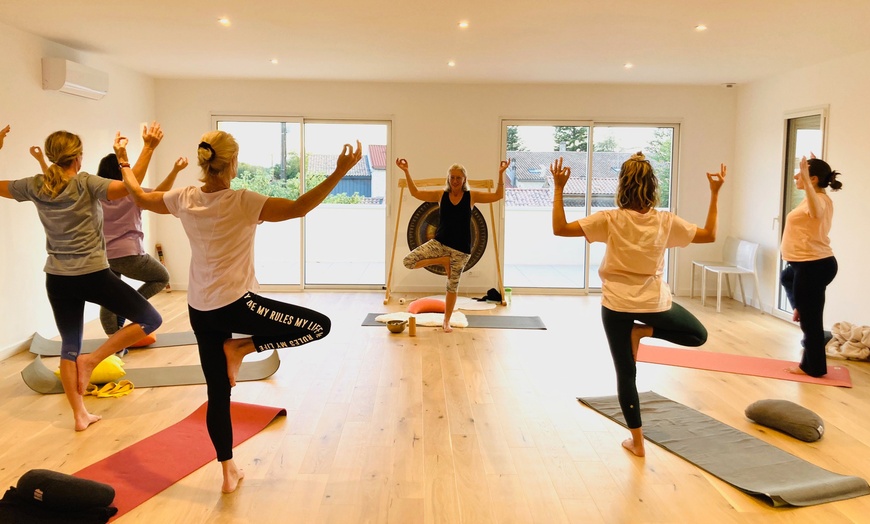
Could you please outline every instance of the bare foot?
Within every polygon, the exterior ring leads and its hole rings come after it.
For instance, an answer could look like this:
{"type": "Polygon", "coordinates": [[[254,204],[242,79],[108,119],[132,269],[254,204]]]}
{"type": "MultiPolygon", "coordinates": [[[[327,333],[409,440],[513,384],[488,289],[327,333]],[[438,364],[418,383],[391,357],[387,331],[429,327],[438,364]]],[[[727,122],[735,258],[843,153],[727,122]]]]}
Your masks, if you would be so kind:
{"type": "Polygon", "coordinates": [[[635,445],[633,437],[622,441],[622,446],[633,454],[639,457],[645,457],[645,452],[644,446],[642,439],[639,445],[635,445]]]}
{"type": "Polygon", "coordinates": [[[451,333],[453,330],[449,323],[449,321],[445,320],[442,325],[444,333],[451,333]]]}
{"type": "Polygon", "coordinates": [[[636,325],[632,328],[631,335],[631,343],[633,358],[636,363],[641,339],[652,335],[654,329],[650,326],[642,325],[636,325]]]}
{"type": "Polygon", "coordinates": [[[77,391],[80,395],[84,395],[87,389],[92,374],[98,362],[93,362],[94,359],[91,358],[87,355],[79,355],[76,360],[77,385],[77,391]]]}
{"type": "Polygon", "coordinates": [[[792,367],[786,368],[786,371],[792,374],[801,375],[806,375],[806,374],[803,370],[796,366],[792,367]]]}
{"type": "Polygon", "coordinates": [[[244,477],[244,471],[235,466],[234,460],[229,460],[221,463],[223,468],[223,483],[221,489],[222,493],[226,494],[234,492],[244,477]]]}
{"type": "Polygon", "coordinates": [[[83,431],[89,427],[92,424],[98,421],[103,417],[85,412],[82,416],[74,415],[75,425],[75,431],[83,431]]]}
{"type": "Polygon", "coordinates": [[[794,308],[793,313],[793,321],[795,322],[799,322],[800,320],[800,315],[798,310],[794,308]]]}
{"type": "Polygon", "coordinates": [[[243,339],[228,339],[224,344],[224,351],[227,362],[227,369],[230,385],[234,387],[236,384],[236,378],[240,369],[244,356],[254,351],[253,342],[248,338],[243,339]]]}

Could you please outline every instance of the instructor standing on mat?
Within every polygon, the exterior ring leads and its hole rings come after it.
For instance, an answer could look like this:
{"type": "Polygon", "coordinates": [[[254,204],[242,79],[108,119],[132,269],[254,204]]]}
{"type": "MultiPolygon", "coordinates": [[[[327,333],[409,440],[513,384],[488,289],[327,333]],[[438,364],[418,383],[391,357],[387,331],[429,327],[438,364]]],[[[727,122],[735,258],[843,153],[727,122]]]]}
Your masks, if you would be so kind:
{"type": "MultiPolygon", "coordinates": [[[[323,338],[330,332],[330,319],[318,312],[294,305],[265,298],[254,293],[258,287],[254,272],[254,239],[257,226],[263,221],[276,222],[304,216],[324,200],[341,179],[362,157],[361,146],[345,145],[333,173],[318,185],[308,190],[296,200],[268,197],[252,191],[230,189],[231,182],[237,175],[239,146],[233,136],[223,131],[212,131],[203,135],[197,149],[198,163],[202,170],[201,187],[191,186],[166,192],[144,192],[130,169],[123,169],[124,181],[137,204],[147,210],[178,217],[188,237],[191,249],[188,296],[190,322],[197,340],[200,359],[207,385],[208,404],[206,418],[207,428],[223,472],[222,492],[229,493],[236,489],[244,474],[234,463],[232,449],[233,436],[230,406],[231,391],[245,355],[266,350],[299,346],[323,338]],[[252,337],[233,339],[232,333],[246,334],[252,337]]],[[[125,139],[119,137],[114,146],[119,160],[126,161],[125,139]]]]}
{"type": "Polygon", "coordinates": [[[417,188],[410,174],[407,159],[399,158],[395,163],[404,173],[410,194],[419,200],[439,203],[439,223],[434,237],[410,252],[402,261],[409,270],[434,265],[443,266],[447,277],[446,295],[443,328],[444,332],[451,332],[450,319],[456,303],[460,276],[471,255],[471,217],[472,209],[476,203],[492,203],[504,198],[504,175],[511,161],[501,161],[496,192],[471,191],[468,186],[465,168],[459,164],[453,164],[448,170],[446,186],[443,190],[424,191],[417,188]]]}
{"type": "Polygon", "coordinates": [[[705,227],[701,229],[670,212],[656,210],[659,199],[658,180],[649,161],[639,152],[623,163],[619,174],[616,198],[617,209],[596,212],[575,222],[567,223],[563,203],[563,190],[570,176],[570,167],[564,167],[561,157],[550,166],[555,186],[552,226],[554,235],[569,237],[586,237],[588,242],[606,242],[606,250],[599,271],[602,283],[602,321],[616,371],[618,399],[632,437],[621,444],[636,456],[645,456],[640,407],[636,383],[636,358],[640,340],[645,337],[659,338],[685,346],[700,346],[706,342],[707,332],[703,325],[689,312],[671,300],[671,291],[663,278],[664,256],[667,248],[685,246],[691,243],[709,243],[715,240],[718,213],[717,208],[718,194],[726,176],[726,167],[721,164],[719,173],[707,173],[711,196],[705,227]]]}

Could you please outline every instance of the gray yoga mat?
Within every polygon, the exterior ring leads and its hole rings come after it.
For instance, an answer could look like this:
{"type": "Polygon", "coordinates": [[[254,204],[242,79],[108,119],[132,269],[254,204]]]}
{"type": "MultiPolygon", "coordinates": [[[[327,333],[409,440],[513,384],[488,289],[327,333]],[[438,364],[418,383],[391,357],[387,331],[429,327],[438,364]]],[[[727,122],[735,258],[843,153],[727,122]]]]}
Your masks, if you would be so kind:
{"type": "MultiPolygon", "coordinates": [[[[181,332],[161,333],[156,334],[157,340],[154,344],[133,349],[144,349],[162,347],[189,345],[196,345],[196,340],[192,331],[181,332]]],[[[61,341],[57,340],[50,340],[43,337],[38,333],[34,333],[30,348],[30,352],[37,355],[48,356],[60,356],[61,341]]],[[[98,339],[87,339],[83,341],[81,353],[90,353],[94,351],[108,339],[106,338],[98,339]]]]}
{"type": "MultiPolygon", "coordinates": [[[[870,487],[863,478],[836,474],[805,461],[757,438],[729,426],[693,409],[652,392],[640,393],[640,400],[645,438],[748,494],[761,497],[774,506],[807,506],[851,498],[870,494],[870,487]]],[[[577,398],[583,403],[621,425],[625,425],[617,397],[599,397],[577,398]]]]}
{"type": "MultiPolygon", "coordinates": [[[[465,314],[469,328],[513,329],[532,329],[545,330],[547,329],[541,318],[537,316],[520,316],[498,315],[471,315],[465,314]]],[[[384,322],[380,322],[374,319],[384,313],[369,313],[363,321],[362,326],[383,326],[384,322]]]]}
{"type": "MultiPolygon", "coordinates": [[[[143,388],[200,384],[204,384],[205,380],[201,367],[197,365],[176,366],[141,368],[125,368],[126,374],[117,380],[130,380],[136,388],[143,388]]],[[[64,393],[62,384],[55,374],[45,366],[41,358],[37,356],[35,360],[22,370],[21,374],[24,381],[31,389],[39,393],[48,394],[64,393]]],[[[237,377],[237,382],[259,380],[265,379],[275,373],[279,367],[280,361],[277,351],[273,350],[267,358],[255,361],[243,362],[237,377]]]]}

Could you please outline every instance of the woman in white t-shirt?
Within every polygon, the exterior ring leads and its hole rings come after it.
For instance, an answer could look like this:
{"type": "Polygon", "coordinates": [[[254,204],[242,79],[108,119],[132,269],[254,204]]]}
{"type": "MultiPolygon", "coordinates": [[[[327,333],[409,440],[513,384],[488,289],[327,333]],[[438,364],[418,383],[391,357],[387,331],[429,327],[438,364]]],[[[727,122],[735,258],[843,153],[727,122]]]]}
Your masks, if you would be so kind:
{"type": "Polygon", "coordinates": [[[625,440],[621,445],[637,456],[645,455],[639,400],[636,385],[636,358],[640,340],[645,337],[659,338],[685,346],[701,346],[707,339],[707,331],[694,316],[678,304],[672,303],[670,289],[663,279],[664,257],[667,248],[714,241],[717,227],[717,208],[718,194],[726,174],[725,166],[721,164],[719,173],[707,173],[711,191],[711,198],[705,225],[702,229],[669,212],[655,209],[659,199],[658,182],[650,162],[639,152],[623,163],[619,174],[616,198],[617,209],[600,211],[568,224],[564,213],[563,190],[570,176],[570,167],[563,167],[563,159],[559,157],[550,167],[555,187],[552,225],[555,236],[586,237],[588,242],[605,242],[607,247],[599,272],[602,282],[602,320],[616,371],[619,402],[632,438],[625,440]]]}
{"type": "Polygon", "coordinates": [[[787,215],[781,243],[782,259],[788,263],[781,273],[780,281],[794,310],[794,320],[799,322],[804,336],[803,340],[804,350],[799,367],[789,368],[789,372],[817,377],[827,374],[823,318],[826,287],[832,282],[838,271],[838,265],[830,245],[829,233],[833,215],[833,203],[824,189],[828,187],[835,191],[842,189],[842,183],[836,179],[839,174],[821,159],[802,157],[800,171],[794,175],[796,187],[805,192],[805,199],[787,215]]]}
{"type": "MultiPolygon", "coordinates": [[[[237,175],[239,146],[233,136],[223,131],[212,131],[204,134],[198,146],[198,165],[202,168],[201,187],[192,186],[165,191],[144,192],[130,169],[123,169],[124,182],[137,204],[145,209],[163,214],[172,214],[181,220],[191,248],[188,295],[190,321],[197,340],[200,359],[207,385],[208,405],[206,419],[207,428],[223,472],[222,492],[229,493],[236,489],[244,474],[233,462],[230,394],[245,355],[271,349],[295,347],[321,339],[330,332],[330,319],[319,312],[256,295],[258,285],[254,272],[254,237],[258,223],[283,221],[304,216],[321,202],[362,156],[360,143],[344,146],[334,172],[322,182],[294,200],[266,196],[252,191],[231,189],[230,182],[237,175]],[[249,334],[249,338],[232,338],[232,333],[249,334]]],[[[125,138],[116,139],[115,150],[120,161],[126,161],[125,138]]]]}

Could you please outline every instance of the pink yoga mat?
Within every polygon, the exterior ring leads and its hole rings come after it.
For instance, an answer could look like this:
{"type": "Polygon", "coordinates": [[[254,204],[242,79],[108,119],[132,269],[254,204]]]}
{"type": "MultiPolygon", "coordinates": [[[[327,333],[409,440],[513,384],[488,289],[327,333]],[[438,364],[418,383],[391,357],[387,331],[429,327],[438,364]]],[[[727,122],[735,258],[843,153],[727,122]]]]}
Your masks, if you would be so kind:
{"type": "MultiPolygon", "coordinates": [[[[113,505],[119,509],[113,520],[123,515],[183,478],[216,458],[215,452],[207,432],[205,420],[207,402],[185,419],[102,460],[75,473],[74,476],[110,484],[117,492],[113,505]]],[[[234,447],[261,431],[277,417],[286,415],[286,410],[282,408],[231,402],[231,412],[233,424],[234,447]]]]}
{"type": "Polygon", "coordinates": [[[833,386],[852,387],[849,371],[844,366],[829,365],[827,375],[817,378],[806,375],[789,373],[786,368],[798,366],[797,362],[749,356],[701,351],[696,349],[673,348],[641,344],[638,353],[638,362],[652,363],[754,376],[833,386]]]}

